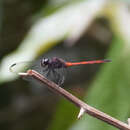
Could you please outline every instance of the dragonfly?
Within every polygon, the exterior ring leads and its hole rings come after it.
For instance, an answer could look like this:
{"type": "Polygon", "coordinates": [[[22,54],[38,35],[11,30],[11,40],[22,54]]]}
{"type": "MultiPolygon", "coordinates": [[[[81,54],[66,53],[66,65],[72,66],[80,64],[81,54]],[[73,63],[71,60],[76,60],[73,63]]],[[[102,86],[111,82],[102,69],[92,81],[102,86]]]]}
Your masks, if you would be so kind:
{"type": "MultiPolygon", "coordinates": [[[[42,58],[40,62],[40,65],[41,71],[45,76],[45,78],[46,76],[49,80],[51,76],[49,75],[53,75],[53,76],[55,79],[54,83],[55,82],[59,85],[63,84],[65,79],[64,75],[62,72],[61,74],[59,70],[63,69],[63,70],[70,67],[75,66],[82,65],[93,64],[97,64],[110,62],[112,61],[108,59],[100,60],[93,60],[87,61],[73,62],[69,62],[57,57],[52,57],[54,58],[42,58]]],[[[15,72],[13,68],[16,66],[19,66],[17,65],[21,63],[16,63],[10,66],[10,68],[11,72],[15,72]]],[[[22,63],[24,63],[23,61],[22,63]]]]}

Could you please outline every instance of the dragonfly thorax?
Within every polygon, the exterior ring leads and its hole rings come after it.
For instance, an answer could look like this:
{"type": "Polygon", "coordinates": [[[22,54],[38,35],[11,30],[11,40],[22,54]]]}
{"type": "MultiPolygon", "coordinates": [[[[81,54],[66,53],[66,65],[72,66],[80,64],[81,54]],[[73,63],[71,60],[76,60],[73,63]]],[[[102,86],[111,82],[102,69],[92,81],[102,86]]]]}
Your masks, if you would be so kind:
{"type": "Polygon", "coordinates": [[[64,61],[59,59],[55,57],[51,58],[53,59],[43,58],[41,61],[41,65],[42,67],[46,67],[46,66],[50,69],[54,69],[52,70],[66,67],[64,61]]]}
{"type": "Polygon", "coordinates": [[[56,69],[65,68],[65,63],[62,59],[55,57],[53,57],[50,62],[49,67],[49,68],[56,69]]]}

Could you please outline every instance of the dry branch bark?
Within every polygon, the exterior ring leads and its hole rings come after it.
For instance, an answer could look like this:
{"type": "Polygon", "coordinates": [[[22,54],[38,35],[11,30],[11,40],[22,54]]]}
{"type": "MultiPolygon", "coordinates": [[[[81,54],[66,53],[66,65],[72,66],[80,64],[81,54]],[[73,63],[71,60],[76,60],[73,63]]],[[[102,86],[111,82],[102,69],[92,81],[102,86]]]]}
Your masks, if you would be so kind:
{"type": "Polygon", "coordinates": [[[113,126],[122,130],[130,130],[130,126],[127,124],[114,118],[109,115],[102,112],[98,110],[93,107],[90,106],[73,95],[59,86],[53,82],[45,78],[44,76],[33,70],[29,70],[25,73],[19,73],[19,75],[23,77],[30,76],[42,83],[47,85],[48,88],[64,97],[74,104],[78,107],[80,108],[81,115],[79,112],[78,118],[80,118],[84,113],[85,112],[90,115],[107,123],[113,126]],[[81,112],[82,111],[84,112],[81,112]]]}

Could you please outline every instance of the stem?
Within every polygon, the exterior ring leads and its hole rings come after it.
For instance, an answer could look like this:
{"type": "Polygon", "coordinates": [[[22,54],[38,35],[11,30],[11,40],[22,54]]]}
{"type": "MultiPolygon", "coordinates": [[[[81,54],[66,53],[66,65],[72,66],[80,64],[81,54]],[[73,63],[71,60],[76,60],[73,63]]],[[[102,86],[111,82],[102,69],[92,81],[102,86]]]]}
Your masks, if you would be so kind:
{"type": "Polygon", "coordinates": [[[74,96],[70,93],[65,90],[53,82],[45,78],[44,76],[33,70],[28,70],[27,73],[19,73],[19,75],[23,77],[30,76],[42,83],[46,84],[48,88],[59,94],[63,96],[74,104],[81,109],[81,108],[85,110],[86,113],[105,122],[117,128],[124,130],[130,130],[130,126],[129,125],[114,118],[98,110],[93,107],[90,106],[76,97],[74,96]]]}

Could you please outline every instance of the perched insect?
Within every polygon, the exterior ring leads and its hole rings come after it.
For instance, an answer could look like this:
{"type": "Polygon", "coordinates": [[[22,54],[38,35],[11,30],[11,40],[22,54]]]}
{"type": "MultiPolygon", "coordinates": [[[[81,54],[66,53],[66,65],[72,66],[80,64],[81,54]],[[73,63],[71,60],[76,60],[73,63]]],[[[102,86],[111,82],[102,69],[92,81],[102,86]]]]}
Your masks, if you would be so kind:
{"type": "MultiPolygon", "coordinates": [[[[49,77],[53,77],[49,75],[53,75],[53,76],[56,80],[54,81],[60,85],[63,84],[65,77],[64,79],[64,74],[59,72],[60,69],[64,69],[69,67],[81,65],[90,64],[97,64],[102,63],[111,62],[111,60],[106,60],[108,59],[102,60],[95,60],[89,61],[73,62],[67,62],[60,58],[54,57],[50,59],[46,58],[41,59],[41,65],[40,63],[41,68],[41,72],[48,78],[49,77]]],[[[14,72],[13,69],[15,66],[18,66],[18,64],[21,64],[19,63],[17,63],[13,64],[10,68],[10,70],[14,72]]],[[[26,62],[21,62],[21,63],[25,63],[26,62]]]]}

